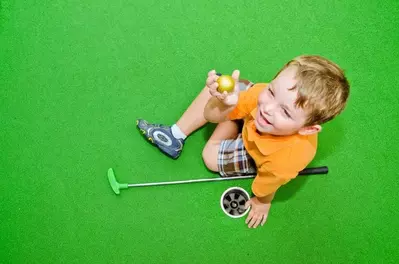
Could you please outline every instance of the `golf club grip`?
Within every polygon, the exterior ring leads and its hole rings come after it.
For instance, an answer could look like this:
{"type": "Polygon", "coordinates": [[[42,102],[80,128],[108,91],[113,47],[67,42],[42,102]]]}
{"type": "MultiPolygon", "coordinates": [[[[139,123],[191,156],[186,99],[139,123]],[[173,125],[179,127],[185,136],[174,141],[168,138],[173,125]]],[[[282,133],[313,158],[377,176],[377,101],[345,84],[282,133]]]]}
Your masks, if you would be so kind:
{"type": "Polygon", "coordinates": [[[299,172],[299,175],[308,175],[323,174],[327,174],[328,172],[328,167],[326,166],[320,166],[322,167],[307,168],[299,172]]]}

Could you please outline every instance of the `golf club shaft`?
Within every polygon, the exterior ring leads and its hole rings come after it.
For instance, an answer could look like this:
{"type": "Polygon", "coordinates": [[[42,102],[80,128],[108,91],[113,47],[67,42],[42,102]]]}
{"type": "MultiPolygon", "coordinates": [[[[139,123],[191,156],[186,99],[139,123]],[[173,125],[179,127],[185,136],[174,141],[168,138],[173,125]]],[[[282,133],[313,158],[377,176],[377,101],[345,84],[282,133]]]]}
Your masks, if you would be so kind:
{"type": "Polygon", "coordinates": [[[169,185],[181,184],[194,183],[203,182],[220,181],[233,180],[244,179],[253,178],[256,176],[254,175],[250,175],[246,176],[228,177],[209,178],[205,179],[198,179],[186,180],[174,181],[162,182],[144,183],[132,184],[128,184],[128,187],[141,187],[150,186],[169,185]]]}
{"type": "MultiPolygon", "coordinates": [[[[176,181],[160,182],[146,183],[128,184],[128,187],[140,187],[151,186],[170,185],[181,184],[194,183],[203,182],[222,181],[233,180],[246,179],[253,178],[257,175],[255,174],[251,175],[244,176],[228,177],[220,177],[214,178],[200,179],[184,180],[176,181]]],[[[300,175],[320,174],[324,174],[328,173],[328,169],[327,165],[322,167],[308,168],[303,170],[298,174],[300,175]]]]}

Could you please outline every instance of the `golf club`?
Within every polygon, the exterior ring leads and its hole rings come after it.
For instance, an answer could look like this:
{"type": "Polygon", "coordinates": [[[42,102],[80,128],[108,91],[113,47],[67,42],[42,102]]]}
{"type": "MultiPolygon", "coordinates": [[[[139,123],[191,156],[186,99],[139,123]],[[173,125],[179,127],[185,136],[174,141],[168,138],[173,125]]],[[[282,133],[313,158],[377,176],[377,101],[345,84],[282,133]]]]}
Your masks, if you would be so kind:
{"type": "MultiPolygon", "coordinates": [[[[108,180],[111,187],[115,194],[120,194],[120,190],[135,187],[159,186],[164,185],[169,185],[182,184],[193,183],[206,182],[221,181],[234,180],[254,178],[257,174],[251,175],[231,177],[220,177],[200,179],[185,180],[173,181],[162,182],[142,183],[131,184],[125,183],[119,183],[116,179],[113,169],[109,167],[108,172],[108,180]]],[[[321,166],[323,167],[307,168],[298,173],[300,175],[328,174],[328,166],[321,166]]]]}

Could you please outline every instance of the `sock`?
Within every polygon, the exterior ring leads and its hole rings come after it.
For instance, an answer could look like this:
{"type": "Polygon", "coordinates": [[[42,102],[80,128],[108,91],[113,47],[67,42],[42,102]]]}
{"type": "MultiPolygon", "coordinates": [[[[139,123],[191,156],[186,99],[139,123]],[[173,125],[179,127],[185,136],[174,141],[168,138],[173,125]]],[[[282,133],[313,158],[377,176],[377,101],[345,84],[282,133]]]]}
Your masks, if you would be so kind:
{"type": "Polygon", "coordinates": [[[176,124],[174,124],[171,128],[172,133],[174,137],[178,139],[182,139],[185,140],[187,136],[184,134],[176,124]]]}

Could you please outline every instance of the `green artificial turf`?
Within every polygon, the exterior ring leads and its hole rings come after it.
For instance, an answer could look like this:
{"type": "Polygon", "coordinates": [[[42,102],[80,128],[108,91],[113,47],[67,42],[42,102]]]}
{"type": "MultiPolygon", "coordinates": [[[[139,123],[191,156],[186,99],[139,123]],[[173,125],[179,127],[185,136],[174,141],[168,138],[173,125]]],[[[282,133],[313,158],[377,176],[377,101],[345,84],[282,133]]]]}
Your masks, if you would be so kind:
{"type": "Polygon", "coordinates": [[[0,7],[0,236],[0,263],[318,263],[398,263],[398,186],[398,111],[399,5],[397,1],[283,1],[279,0],[227,1],[86,0],[32,1],[0,0],[0,7]],[[311,166],[329,165],[330,173],[326,176],[301,177],[285,186],[278,193],[266,225],[257,229],[247,229],[243,219],[230,219],[220,210],[219,199],[224,190],[235,185],[250,190],[251,180],[146,188],[129,189],[116,196],[108,185],[106,174],[108,168],[113,167],[119,181],[132,183],[200,178],[217,176],[207,171],[201,161],[201,151],[214,126],[207,126],[188,139],[181,158],[175,161],[167,158],[142,138],[134,126],[137,117],[172,125],[204,85],[207,72],[214,68],[223,73],[239,68],[242,76],[255,82],[268,82],[285,62],[300,54],[320,54],[341,65],[351,83],[351,95],[347,109],[339,118],[325,125],[320,137],[319,151],[311,166]]]}

